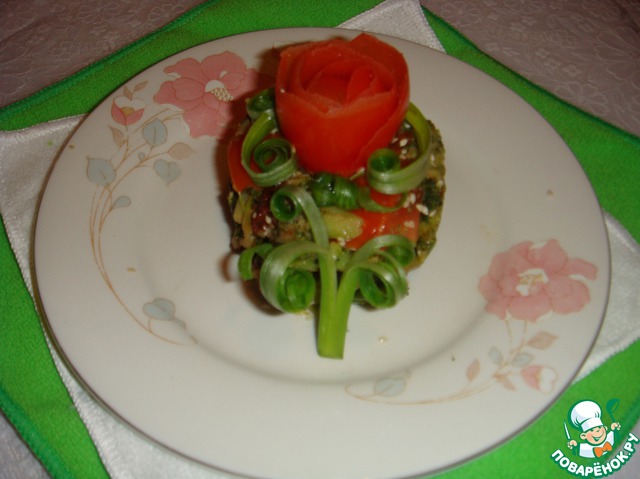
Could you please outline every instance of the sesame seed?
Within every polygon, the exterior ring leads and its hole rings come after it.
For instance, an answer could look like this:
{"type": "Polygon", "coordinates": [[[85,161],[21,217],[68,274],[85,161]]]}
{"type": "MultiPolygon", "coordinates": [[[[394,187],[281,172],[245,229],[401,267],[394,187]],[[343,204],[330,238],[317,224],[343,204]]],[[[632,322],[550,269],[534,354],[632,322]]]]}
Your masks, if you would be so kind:
{"type": "Polygon", "coordinates": [[[429,214],[429,210],[427,206],[423,204],[418,204],[417,203],[416,208],[420,213],[424,215],[428,215],[429,214]]]}
{"type": "Polygon", "coordinates": [[[412,205],[416,203],[416,197],[415,193],[410,193],[406,198],[404,203],[403,206],[403,207],[407,208],[412,205]]]}
{"type": "Polygon", "coordinates": [[[408,143],[408,139],[406,138],[402,138],[399,143],[399,144],[401,147],[405,147],[408,143]]]}
{"type": "Polygon", "coordinates": [[[413,221],[405,221],[404,224],[405,227],[410,228],[415,228],[415,222],[413,221]]]}

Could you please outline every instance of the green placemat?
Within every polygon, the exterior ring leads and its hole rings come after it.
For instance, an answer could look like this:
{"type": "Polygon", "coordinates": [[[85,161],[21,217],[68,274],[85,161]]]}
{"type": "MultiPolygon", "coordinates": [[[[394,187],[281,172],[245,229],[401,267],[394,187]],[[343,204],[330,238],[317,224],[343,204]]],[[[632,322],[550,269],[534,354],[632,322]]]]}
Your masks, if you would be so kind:
{"type": "Polygon", "coordinates": [[[94,445],[76,411],[65,387],[59,377],[48,348],[30,295],[24,283],[9,243],[2,223],[0,227],[0,325],[0,407],[53,477],[60,478],[86,478],[106,476],[94,445]],[[51,398],[46,403],[40,398],[51,398]]]}

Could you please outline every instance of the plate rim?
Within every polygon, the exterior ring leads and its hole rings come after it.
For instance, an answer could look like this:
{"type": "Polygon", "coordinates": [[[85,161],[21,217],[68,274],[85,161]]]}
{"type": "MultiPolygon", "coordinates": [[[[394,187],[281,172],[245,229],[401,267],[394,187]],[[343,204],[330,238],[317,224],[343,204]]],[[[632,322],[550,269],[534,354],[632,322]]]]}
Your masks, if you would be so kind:
{"type": "MultiPolygon", "coordinates": [[[[112,408],[91,386],[79,373],[64,348],[58,340],[50,319],[47,314],[40,293],[40,284],[37,273],[37,263],[34,259],[34,268],[35,276],[34,287],[37,305],[43,319],[42,323],[63,362],[73,376],[91,396],[95,400],[107,410],[109,415],[163,448],[183,456],[184,453],[173,449],[156,438],[151,437],[112,408]]],[[[159,64],[184,55],[191,50],[212,44],[219,44],[231,38],[253,36],[257,34],[271,33],[275,32],[336,33],[344,32],[354,36],[359,31],[338,28],[294,27],[288,28],[263,30],[243,33],[217,39],[194,46],[170,56],[144,69],[125,82],[122,86],[130,82],[135,78],[145,74],[154,69],[159,64]]],[[[587,358],[595,343],[602,325],[609,294],[607,289],[597,330],[571,378],[566,381],[566,385],[555,391],[553,399],[549,400],[544,408],[543,412],[553,405],[561,394],[568,388],[587,358]]],[[[483,450],[444,467],[419,473],[436,473],[470,461],[495,449],[530,426],[538,418],[534,417],[501,440],[488,446],[483,450]]],[[[49,184],[50,175],[48,175],[41,195],[36,214],[36,225],[34,229],[33,257],[36,257],[38,227],[40,223],[40,207],[49,184]]],[[[429,50],[456,62],[460,62],[492,80],[498,82],[493,77],[478,69],[444,53],[431,49],[429,50]]],[[[606,284],[610,284],[610,254],[603,215],[602,224],[605,233],[604,237],[606,241],[608,262],[603,266],[607,268],[606,275],[606,284]]],[[[195,458],[190,457],[187,459],[233,476],[234,472],[229,472],[195,458]]],[[[384,35],[374,34],[379,37],[392,39],[411,44],[421,48],[430,48],[411,41],[384,35]]],[[[91,117],[93,110],[69,138],[68,142],[72,141],[91,117]]],[[[65,146],[51,168],[50,174],[56,168],[59,158],[64,155],[65,146]]],[[[103,100],[99,106],[110,100],[114,96],[113,92],[103,100]]],[[[582,168],[578,160],[574,157],[575,163],[582,168]]],[[[524,103],[531,107],[528,103],[515,94],[524,103]]],[[[542,119],[546,121],[543,116],[537,115],[542,119]]],[[[597,202],[597,196],[592,192],[597,202]]]]}

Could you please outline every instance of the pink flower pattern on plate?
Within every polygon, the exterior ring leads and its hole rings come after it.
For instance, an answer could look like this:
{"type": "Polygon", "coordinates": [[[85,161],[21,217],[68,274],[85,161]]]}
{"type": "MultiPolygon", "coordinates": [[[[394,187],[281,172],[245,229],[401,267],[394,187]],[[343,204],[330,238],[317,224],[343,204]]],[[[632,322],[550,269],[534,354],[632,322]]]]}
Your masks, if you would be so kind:
{"type": "Polygon", "coordinates": [[[178,76],[175,80],[164,82],[154,97],[154,101],[160,104],[169,104],[183,111],[183,119],[187,123],[191,137],[196,138],[206,135],[221,139],[230,127],[244,114],[244,103],[238,100],[257,88],[262,79],[256,70],[247,68],[242,58],[231,52],[208,56],[201,63],[193,58],[182,59],[174,65],[165,68],[165,73],[178,76]]]}
{"type": "Polygon", "coordinates": [[[557,372],[552,368],[539,365],[532,365],[522,369],[520,373],[525,383],[530,387],[545,393],[549,393],[553,391],[556,382],[558,378],[557,372]]]}
{"type": "Polygon", "coordinates": [[[589,289],[578,277],[594,280],[597,274],[597,268],[592,264],[577,258],[569,258],[556,240],[550,240],[541,245],[535,245],[531,242],[522,242],[494,257],[488,273],[480,279],[478,289],[488,302],[485,310],[505,320],[508,312],[513,318],[534,322],[547,313],[553,312],[564,314],[580,311],[590,300],[589,289]]]}
{"type": "Polygon", "coordinates": [[[143,101],[138,99],[133,98],[130,96],[123,95],[115,98],[112,104],[111,115],[114,121],[122,125],[127,126],[135,123],[141,119],[144,112],[145,105],[143,101]]]}
{"type": "Polygon", "coordinates": [[[496,315],[504,324],[507,336],[507,343],[497,344],[490,348],[486,357],[479,356],[473,359],[466,368],[466,384],[456,392],[443,397],[431,397],[407,400],[400,399],[410,384],[411,371],[379,378],[372,386],[370,391],[358,392],[355,387],[346,389],[348,393],[361,400],[401,405],[425,405],[463,399],[482,392],[498,384],[508,391],[517,391],[517,378],[528,387],[544,394],[553,392],[559,377],[557,370],[539,362],[538,353],[552,347],[558,338],[555,334],[539,329],[538,319],[550,313],[567,314],[581,311],[590,300],[590,294],[584,280],[595,280],[597,275],[596,266],[582,259],[569,257],[556,239],[536,244],[530,241],[522,242],[494,256],[487,274],[480,278],[478,286],[479,291],[487,301],[485,309],[488,313],[496,315]]]}

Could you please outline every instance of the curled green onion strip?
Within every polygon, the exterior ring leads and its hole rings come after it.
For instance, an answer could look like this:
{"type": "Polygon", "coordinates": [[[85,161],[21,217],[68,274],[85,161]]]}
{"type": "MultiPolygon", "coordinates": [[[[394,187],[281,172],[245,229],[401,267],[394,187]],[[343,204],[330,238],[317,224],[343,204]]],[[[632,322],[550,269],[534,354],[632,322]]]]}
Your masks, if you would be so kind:
{"type": "Polygon", "coordinates": [[[359,187],[352,181],[339,175],[324,172],[316,175],[313,179],[310,190],[316,204],[321,207],[334,206],[347,210],[352,210],[358,208],[359,187]]]}
{"type": "Polygon", "coordinates": [[[346,269],[355,264],[368,260],[381,252],[385,252],[393,257],[404,267],[408,266],[413,261],[415,254],[414,245],[409,239],[401,235],[393,235],[392,234],[375,237],[371,239],[355,252],[349,263],[347,264],[346,269]]]}
{"type": "Polygon", "coordinates": [[[292,267],[298,259],[312,255],[318,255],[321,271],[321,293],[325,294],[325,285],[329,290],[332,285],[322,281],[322,275],[335,276],[335,270],[331,270],[331,264],[325,260],[328,255],[327,250],[314,242],[301,240],[281,245],[274,249],[265,259],[260,271],[259,282],[260,290],[267,301],[276,308],[282,311],[296,313],[306,310],[312,303],[316,296],[316,278],[310,271],[292,267]],[[328,265],[329,271],[321,270],[328,265]]]}
{"type": "Polygon", "coordinates": [[[411,102],[408,109],[405,118],[413,128],[418,145],[419,152],[430,152],[432,146],[431,141],[431,128],[428,121],[417,107],[411,102]]]}
{"type": "Polygon", "coordinates": [[[270,138],[259,143],[254,149],[253,154],[255,163],[259,166],[262,171],[267,171],[271,169],[279,168],[286,163],[293,155],[292,145],[287,141],[282,138],[270,138]]]}
{"type": "Polygon", "coordinates": [[[249,99],[246,105],[246,111],[253,122],[266,110],[275,110],[275,97],[273,87],[260,92],[249,99]]]}
{"type": "Polygon", "coordinates": [[[242,165],[254,183],[261,187],[275,186],[290,177],[298,169],[294,150],[290,143],[283,139],[264,139],[268,135],[278,130],[275,112],[269,109],[262,112],[252,124],[246,135],[242,145],[241,154],[242,165]],[[251,166],[253,160],[262,170],[257,173],[251,166]]]}
{"type": "Polygon", "coordinates": [[[304,213],[310,227],[315,242],[323,247],[328,247],[329,243],[329,236],[322,215],[311,194],[301,187],[297,186],[286,185],[275,192],[271,199],[270,205],[271,211],[277,220],[289,222],[296,218],[299,214],[304,213]]]}
{"type": "Polygon", "coordinates": [[[408,284],[403,266],[409,259],[413,259],[413,247],[408,239],[399,235],[386,235],[373,238],[357,251],[348,263],[341,278],[335,298],[335,304],[330,315],[319,316],[317,345],[319,356],[338,359],[343,357],[350,309],[358,290],[366,302],[377,308],[387,308],[393,306],[408,293],[408,284]]]}
{"type": "Polygon", "coordinates": [[[291,222],[302,213],[302,209],[298,200],[288,191],[284,189],[278,189],[272,196],[270,202],[270,209],[275,218],[280,221],[287,222],[291,222]]]}
{"type": "Polygon", "coordinates": [[[393,307],[403,297],[408,293],[408,284],[403,270],[389,257],[390,262],[366,262],[359,266],[360,272],[360,292],[364,299],[372,306],[379,309],[393,307]]]}
{"type": "Polygon", "coordinates": [[[365,174],[369,185],[375,190],[387,194],[395,194],[407,192],[417,187],[425,178],[432,148],[431,137],[431,127],[426,119],[415,105],[410,104],[405,118],[414,129],[419,152],[418,158],[405,167],[401,167],[400,160],[397,154],[390,149],[384,148],[375,151],[369,158],[365,174]]]}
{"type": "Polygon", "coordinates": [[[314,176],[310,189],[313,199],[319,207],[327,207],[334,206],[348,211],[360,208],[369,211],[381,213],[386,213],[395,211],[399,209],[403,206],[406,196],[404,194],[394,206],[384,206],[375,201],[371,196],[371,189],[366,186],[359,186],[351,180],[338,175],[323,172],[314,176]]]}
{"type": "Polygon", "coordinates": [[[253,266],[255,257],[258,256],[263,259],[274,249],[274,246],[268,243],[264,243],[243,251],[238,260],[238,269],[241,279],[246,281],[253,278],[253,266]]]}
{"type": "Polygon", "coordinates": [[[320,299],[319,318],[331,317],[333,313],[337,288],[337,272],[336,265],[330,250],[328,232],[319,209],[310,193],[300,187],[287,185],[277,190],[272,197],[270,205],[272,214],[280,221],[292,221],[300,214],[304,214],[310,227],[314,241],[300,240],[278,246],[265,260],[260,273],[260,289],[267,300],[275,307],[284,311],[300,311],[310,305],[307,301],[315,296],[315,281],[313,285],[313,295],[309,280],[313,275],[307,271],[304,275],[300,267],[295,277],[302,278],[306,284],[298,289],[286,285],[287,278],[283,279],[285,271],[297,261],[304,263],[310,255],[317,257],[318,271],[320,279],[320,299]],[[293,292],[305,297],[297,302],[293,301],[293,292]]]}

